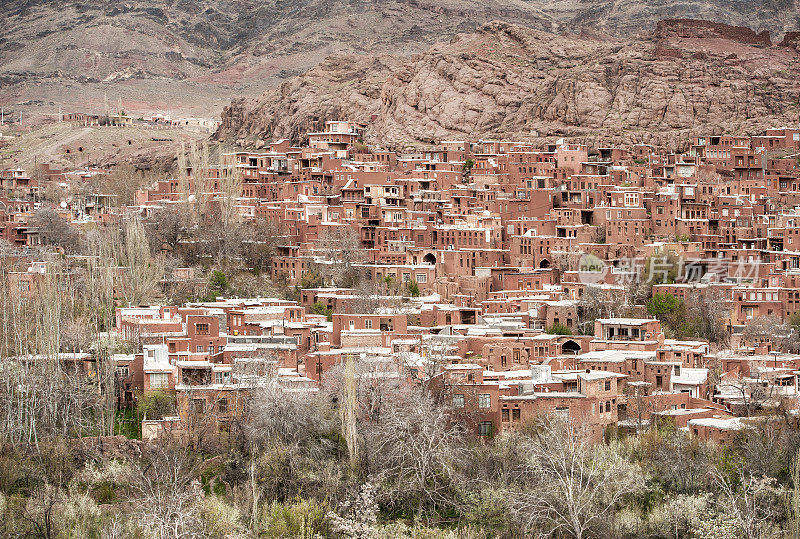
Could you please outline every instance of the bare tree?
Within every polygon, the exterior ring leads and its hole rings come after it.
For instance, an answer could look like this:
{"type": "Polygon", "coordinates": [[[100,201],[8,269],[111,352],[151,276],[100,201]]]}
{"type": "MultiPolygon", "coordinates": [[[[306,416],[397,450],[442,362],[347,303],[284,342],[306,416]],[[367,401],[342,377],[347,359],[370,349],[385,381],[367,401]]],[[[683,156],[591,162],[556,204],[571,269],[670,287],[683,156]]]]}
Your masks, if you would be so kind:
{"type": "Polygon", "coordinates": [[[555,535],[566,534],[580,539],[600,527],[625,496],[637,491],[643,486],[642,472],[611,447],[607,446],[591,447],[586,430],[582,427],[556,417],[543,419],[536,427],[529,442],[524,449],[527,455],[528,476],[536,483],[521,493],[513,503],[516,514],[529,530],[545,524],[547,529],[555,535]]]}
{"type": "Polygon", "coordinates": [[[463,460],[466,446],[461,441],[465,434],[462,428],[451,420],[448,410],[434,401],[430,396],[418,389],[406,387],[400,390],[385,402],[378,417],[364,426],[367,443],[365,448],[369,471],[381,487],[381,497],[383,502],[397,508],[415,512],[418,517],[422,517],[426,510],[430,512],[443,511],[453,507],[457,469],[463,460]]]}
{"type": "Polygon", "coordinates": [[[704,338],[721,346],[725,346],[729,343],[730,337],[729,325],[730,321],[730,306],[722,290],[715,288],[701,289],[698,294],[689,294],[686,302],[688,318],[692,321],[693,331],[696,337],[704,338]]]}
{"type": "Polygon", "coordinates": [[[782,512],[782,501],[786,494],[777,487],[776,480],[765,476],[759,477],[745,474],[743,469],[736,470],[735,476],[728,475],[715,466],[711,471],[715,487],[719,493],[718,504],[726,514],[734,518],[739,536],[749,539],[764,539],[782,536],[781,529],[774,524],[782,512]]]}
{"type": "Polygon", "coordinates": [[[358,271],[353,265],[366,260],[366,253],[363,248],[358,232],[353,228],[345,225],[325,229],[315,244],[315,249],[322,259],[318,266],[319,273],[323,275],[326,281],[341,287],[350,288],[357,284],[360,279],[358,271]]]}
{"type": "Polygon", "coordinates": [[[743,338],[750,341],[767,341],[771,343],[774,350],[785,352],[797,352],[800,347],[800,340],[794,328],[789,324],[774,315],[756,317],[749,321],[746,325],[742,334],[743,338]]]}
{"type": "Polygon", "coordinates": [[[79,242],[79,235],[72,225],[63,219],[51,208],[42,208],[35,213],[30,221],[30,225],[37,230],[42,242],[46,245],[50,245],[62,248],[68,252],[73,252],[78,248],[79,242]]]}
{"type": "Polygon", "coordinates": [[[134,494],[132,506],[137,514],[141,529],[146,530],[148,535],[159,538],[191,536],[199,526],[199,519],[196,508],[196,501],[202,495],[195,477],[198,471],[198,462],[187,449],[176,443],[164,440],[159,444],[155,444],[147,447],[140,461],[135,462],[129,473],[128,482],[131,486],[134,494]]]}
{"type": "Polygon", "coordinates": [[[718,391],[733,398],[732,404],[740,406],[742,416],[749,417],[775,399],[777,395],[777,389],[770,381],[764,378],[762,371],[752,367],[750,376],[729,377],[720,381],[717,386],[718,391]]]}
{"type": "Polygon", "coordinates": [[[252,390],[249,406],[248,419],[244,427],[251,447],[262,449],[277,445],[294,449],[311,449],[314,444],[321,443],[321,435],[331,427],[330,421],[321,408],[322,404],[314,397],[304,392],[289,391],[283,388],[273,380],[252,390]]]}
{"type": "Polygon", "coordinates": [[[340,406],[340,411],[342,427],[342,431],[347,445],[351,468],[356,469],[359,461],[359,436],[357,427],[358,415],[358,397],[355,367],[355,361],[351,356],[346,360],[344,372],[342,400],[340,406]]]}
{"type": "MultiPolygon", "coordinates": [[[[96,378],[84,369],[84,357],[73,358],[61,355],[63,344],[61,340],[64,323],[75,323],[75,296],[70,291],[70,282],[63,272],[52,269],[41,278],[35,295],[24,299],[0,289],[0,316],[2,320],[2,341],[0,351],[0,440],[9,443],[37,443],[41,440],[53,437],[81,436],[100,433],[104,406],[96,378]]],[[[0,274],[0,288],[7,287],[5,276],[0,274]]]]}

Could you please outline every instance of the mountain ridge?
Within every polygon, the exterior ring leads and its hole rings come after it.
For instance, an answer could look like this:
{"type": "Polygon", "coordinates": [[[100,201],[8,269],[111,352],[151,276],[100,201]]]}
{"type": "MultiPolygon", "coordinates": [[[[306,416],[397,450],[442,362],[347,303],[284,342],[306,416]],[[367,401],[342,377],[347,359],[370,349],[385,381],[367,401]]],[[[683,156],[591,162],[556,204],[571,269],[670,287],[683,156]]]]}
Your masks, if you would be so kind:
{"type": "Polygon", "coordinates": [[[0,39],[0,103],[7,106],[25,103],[51,109],[58,102],[73,110],[101,110],[106,92],[129,109],[173,108],[195,112],[222,110],[219,96],[254,95],[317,66],[331,55],[361,54],[403,56],[423,53],[432,45],[460,33],[470,33],[496,18],[551,33],[579,33],[584,30],[620,37],[651,32],[656,21],[668,15],[695,18],[712,18],[722,23],[748,24],[757,31],[770,30],[777,40],[783,33],[800,29],[799,0],[768,0],[757,5],[737,0],[473,0],[191,0],[63,1],[56,10],[47,0],[6,0],[0,7],[0,14],[5,22],[0,39]]]}

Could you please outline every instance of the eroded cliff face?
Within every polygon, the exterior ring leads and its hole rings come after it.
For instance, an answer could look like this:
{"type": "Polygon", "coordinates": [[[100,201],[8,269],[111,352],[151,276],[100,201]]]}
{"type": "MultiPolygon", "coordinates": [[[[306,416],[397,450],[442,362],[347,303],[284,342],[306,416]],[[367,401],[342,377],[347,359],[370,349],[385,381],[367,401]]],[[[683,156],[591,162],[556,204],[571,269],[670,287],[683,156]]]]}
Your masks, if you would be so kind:
{"type": "Polygon", "coordinates": [[[328,58],[319,66],[299,77],[295,77],[268,91],[256,99],[237,98],[224,110],[221,127],[216,136],[220,139],[229,139],[241,143],[248,142],[260,145],[275,139],[288,138],[298,141],[305,132],[322,129],[326,120],[340,118],[367,121],[380,111],[381,90],[389,74],[401,64],[400,60],[390,56],[374,58],[362,56],[349,55],[328,58]]]}
{"type": "Polygon", "coordinates": [[[651,39],[616,39],[593,35],[562,36],[501,22],[491,22],[475,33],[460,35],[410,59],[348,57],[332,59],[254,100],[234,102],[226,111],[219,138],[253,143],[288,136],[297,140],[306,129],[331,119],[346,118],[370,122],[369,135],[385,145],[403,145],[455,137],[472,139],[501,136],[532,139],[551,136],[572,136],[592,141],[619,142],[642,141],[667,146],[692,133],[747,133],[798,121],[800,93],[800,56],[793,38],[773,46],[767,34],[758,34],[748,29],[690,20],[661,21],[651,39]]]}

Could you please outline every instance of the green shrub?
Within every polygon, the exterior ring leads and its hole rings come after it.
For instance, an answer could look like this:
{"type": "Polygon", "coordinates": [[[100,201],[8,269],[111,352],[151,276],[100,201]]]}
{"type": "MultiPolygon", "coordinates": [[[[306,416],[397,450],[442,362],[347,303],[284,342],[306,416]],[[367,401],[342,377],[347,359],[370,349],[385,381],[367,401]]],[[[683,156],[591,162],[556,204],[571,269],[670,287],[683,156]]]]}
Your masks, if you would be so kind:
{"type": "Polygon", "coordinates": [[[299,500],[290,504],[284,504],[273,502],[262,508],[259,523],[259,533],[269,537],[292,537],[311,538],[319,535],[327,537],[331,536],[330,523],[327,516],[327,508],[324,503],[311,500],[299,500]]]}
{"type": "Polygon", "coordinates": [[[546,333],[553,335],[572,335],[573,333],[566,325],[559,323],[555,323],[547,329],[546,333]]]}

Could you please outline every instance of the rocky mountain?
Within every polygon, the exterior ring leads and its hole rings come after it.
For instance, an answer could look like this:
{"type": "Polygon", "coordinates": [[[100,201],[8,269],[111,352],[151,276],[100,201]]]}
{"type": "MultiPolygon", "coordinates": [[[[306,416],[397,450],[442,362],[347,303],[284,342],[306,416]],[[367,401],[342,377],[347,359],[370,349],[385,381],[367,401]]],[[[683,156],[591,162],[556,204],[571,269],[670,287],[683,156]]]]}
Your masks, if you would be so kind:
{"type": "Polygon", "coordinates": [[[69,108],[99,108],[107,94],[132,109],[188,109],[193,112],[218,111],[231,95],[257,95],[267,88],[314,67],[331,55],[405,56],[426,51],[432,45],[456,34],[473,32],[492,20],[502,20],[539,30],[560,33],[577,33],[584,29],[620,37],[650,31],[657,20],[669,16],[705,18],[732,24],[743,24],[778,35],[799,28],[798,0],[673,0],[120,0],[60,0],[5,0],[0,3],[0,104],[52,107],[62,102],[69,108]]]}
{"type": "Polygon", "coordinates": [[[773,44],[768,33],[703,21],[683,19],[658,22],[652,37],[614,38],[596,34],[558,35],[504,22],[491,22],[474,33],[462,34],[409,59],[341,56],[330,59],[301,76],[292,79],[254,99],[237,99],[226,109],[218,138],[253,144],[284,136],[296,139],[309,128],[316,128],[327,119],[348,118],[369,122],[369,135],[386,145],[426,143],[445,138],[573,136],[610,141],[639,141],[669,145],[692,133],[752,132],[771,126],[797,123],[800,112],[800,56],[797,33],[787,34],[779,44],[773,44]]]}

